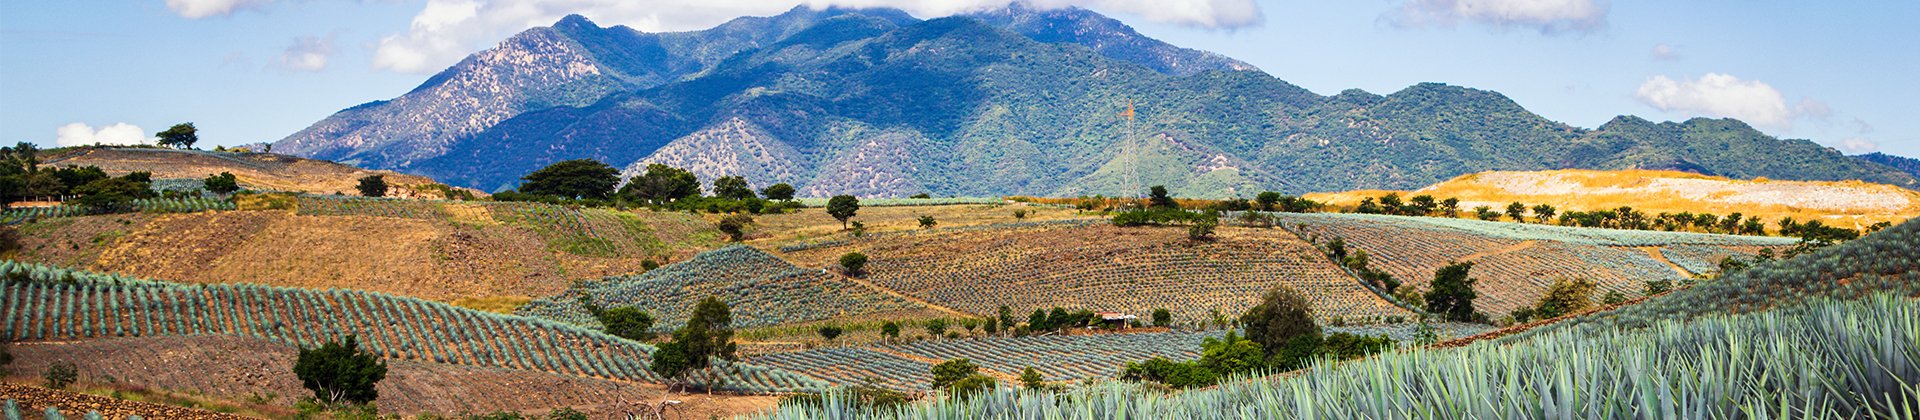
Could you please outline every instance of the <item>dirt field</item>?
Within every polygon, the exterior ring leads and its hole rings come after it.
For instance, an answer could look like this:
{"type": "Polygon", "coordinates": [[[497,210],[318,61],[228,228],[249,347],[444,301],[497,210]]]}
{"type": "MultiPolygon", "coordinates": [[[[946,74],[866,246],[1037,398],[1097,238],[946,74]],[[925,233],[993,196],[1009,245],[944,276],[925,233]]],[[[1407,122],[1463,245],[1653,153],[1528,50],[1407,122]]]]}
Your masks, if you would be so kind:
{"type": "MultiPolygon", "coordinates": [[[[76,364],[82,383],[110,383],[199,394],[235,400],[266,400],[266,404],[288,406],[311,394],[290,371],[298,351],[290,347],[254,339],[214,336],[176,336],[15,345],[11,349],[16,358],[12,368],[18,381],[32,381],[51,364],[62,360],[76,364]]],[[[571,407],[595,418],[614,418],[633,408],[621,402],[656,402],[666,394],[662,386],[576,377],[539,372],[448,365],[407,361],[388,361],[388,375],[377,387],[380,397],[376,402],[383,414],[413,415],[427,412],[444,415],[509,411],[537,413],[560,407],[571,407]]],[[[700,419],[746,414],[772,407],[778,397],[695,394],[667,397],[683,401],[675,418],[700,419]]]]}
{"type": "MultiPolygon", "coordinates": [[[[997,205],[966,205],[865,207],[861,208],[851,220],[863,223],[869,233],[920,229],[918,222],[919,216],[934,216],[937,227],[942,228],[1028,221],[1056,220],[1094,217],[1080,214],[1075,210],[1056,207],[1021,204],[997,205]],[[1024,218],[1015,218],[1015,210],[1026,210],[1029,214],[1024,218]]],[[[797,213],[757,216],[753,243],[757,244],[789,241],[837,234],[842,231],[842,224],[820,208],[806,208],[797,213]]]]}
{"type": "Polygon", "coordinates": [[[15,259],[56,264],[69,267],[88,267],[105,248],[157,216],[146,214],[126,214],[110,216],[53,219],[19,226],[22,247],[15,259]]]}

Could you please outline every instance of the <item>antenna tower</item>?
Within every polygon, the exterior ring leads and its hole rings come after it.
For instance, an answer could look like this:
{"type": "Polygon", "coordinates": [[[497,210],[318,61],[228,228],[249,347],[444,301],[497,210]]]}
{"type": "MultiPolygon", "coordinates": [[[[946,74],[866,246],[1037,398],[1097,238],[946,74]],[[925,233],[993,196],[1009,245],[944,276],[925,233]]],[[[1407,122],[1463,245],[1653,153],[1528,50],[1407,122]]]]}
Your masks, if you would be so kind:
{"type": "Polygon", "coordinates": [[[1123,150],[1127,154],[1126,167],[1127,171],[1125,183],[1126,192],[1124,197],[1131,198],[1139,198],[1144,197],[1139,184],[1139,157],[1140,151],[1135,140],[1134,123],[1135,111],[1133,99],[1128,99],[1127,108],[1121,115],[1126,118],[1127,124],[1126,138],[1123,150]]]}

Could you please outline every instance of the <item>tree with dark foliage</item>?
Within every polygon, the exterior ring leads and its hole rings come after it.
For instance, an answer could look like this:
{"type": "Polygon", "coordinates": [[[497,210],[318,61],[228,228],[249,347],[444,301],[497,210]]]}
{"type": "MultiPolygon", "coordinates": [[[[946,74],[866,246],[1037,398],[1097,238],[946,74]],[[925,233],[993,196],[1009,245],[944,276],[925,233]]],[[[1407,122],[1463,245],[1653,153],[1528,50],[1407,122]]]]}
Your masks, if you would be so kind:
{"type": "Polygon", "coordinates": [[[1477,280],[1469,277],[1469,272],[1474,263],[1470,262],[1462,262],[1448,265],[1437,270],[1429,290],[1424,296],[1428,312],[1445,316],[1448,320],[1466,322],[1474,321],[1474,313],[1473,300],[1478,297],[1473,287],[1477,280]]]}
{"type": "Polygon", "coordinates": [[[374,401],[378,396],[375,384],[384,378],[388,369],[375,353],[360,350],[355,336],[348,335],[343,342],[329,342],[316,349],[301,348],[293,370],[306,388],[314,392],[316,398],[325,403],[341,403],[362,404],[374,401]]]}
{"type": "Polygon", "coordinates": [[[187,122],[174,125],[167,129],[156,133],[157,140],[157,144],[162,146],[177,147],[183,149],[190,149],[192,145],[198,141],[197,130],[193,123],[187,122]]]}
{"type": "Polygon", "coordinates": [[[522,177],[523,182],[519,188],[519,192],[527,194],[579,199],[604,199],[610,196],[619,180],[618,170],[604,163],[590,159],[574,159],[555,163],[522,177]]]}
{"type": "Polygon", "coordinates": [[[388,187],[383,175],[370,175],[360,179],[356,187],[363,197],[382,197],[386,194],[388,187]]]}

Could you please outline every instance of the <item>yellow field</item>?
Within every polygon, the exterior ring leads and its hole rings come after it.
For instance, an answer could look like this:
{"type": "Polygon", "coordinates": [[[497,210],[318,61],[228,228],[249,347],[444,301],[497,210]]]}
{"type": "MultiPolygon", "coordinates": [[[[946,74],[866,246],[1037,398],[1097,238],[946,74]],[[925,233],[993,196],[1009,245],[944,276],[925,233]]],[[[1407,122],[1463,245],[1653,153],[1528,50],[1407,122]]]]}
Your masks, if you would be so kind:
{"type": "Polygon", "coordinates": [[[1436,199],[1459,198],[1462,217],[1470,217],[1471,208],[1485,205],[1499,211],[1515,200],[1530,206],[1543,203],[1557,207],[1561,211],[1591,211],[1629,206],[1649,214],[1690,212],[1723,215],[1736,212],[1772,223],[1786,216],[1802,221],[1819,219],[1830,225],[1858,229],[1883,221],[1898,223],[1920,214],[1920,193],[1893,186],[1855,181],[1781,181],[1764,179],[1742,180],[1672,171],[1632,170],[1610,171],[1574,170],[1521,172],[1497,171],[1465,175],[1414,191],[1369,190],[1306,194],[1306,198],[1342,207],[1352,207],[1365,198],[1399,192],[1403,200],[1416,195],[1433,195],[1436,199]]]}

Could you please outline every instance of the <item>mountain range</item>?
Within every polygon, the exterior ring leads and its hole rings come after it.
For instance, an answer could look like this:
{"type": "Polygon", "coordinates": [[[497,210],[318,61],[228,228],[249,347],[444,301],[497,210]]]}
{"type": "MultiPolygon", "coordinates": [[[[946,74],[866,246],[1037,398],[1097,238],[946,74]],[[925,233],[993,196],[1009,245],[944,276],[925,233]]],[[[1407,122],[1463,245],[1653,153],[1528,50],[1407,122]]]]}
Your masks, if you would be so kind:
{"type": "Polygon", "coordinates": [[[1322,96],[1223,55],[1178,47],[1142,35],[1116,20],[1079,8],[1041,9],[1017,4],[1006,8],[924,21],[894,9],[797,8],[778,16],[740,18],[700,32],[644,33],[623,26],[601,27],[578,14],[516,35],[445,70],[404,95],[347,108],[273,144],[275,151],[425,175],[459,186],[496,190],[514,187],[521,175],[560,160],[591,157],[636,174],[651,162],[689,168],[704,179],[737,174],[757,186],[786,181],[803,195],[1067,196],[1129,193],[1129,174],[1138,173],[1139,185],[1166,185],[1181,197],[1243,197],[1264,189],[1293,193],[1371,188],[1408,190],[1467,173],[1491,170],[1592,169],[1665,169],[1739,178],[1865,181],[1920,188],[1916,175],[1802,140],[1773,138],[1735,119],[1702,119],[1659,123],[1624,115],[1592,130],[1544,119],[1496,92],[1426,82],[1384,96],[1355,89],[1322,96]],[[1138,110],[1132,125],[1121,114],[1131,102],[1138,110]]]}

